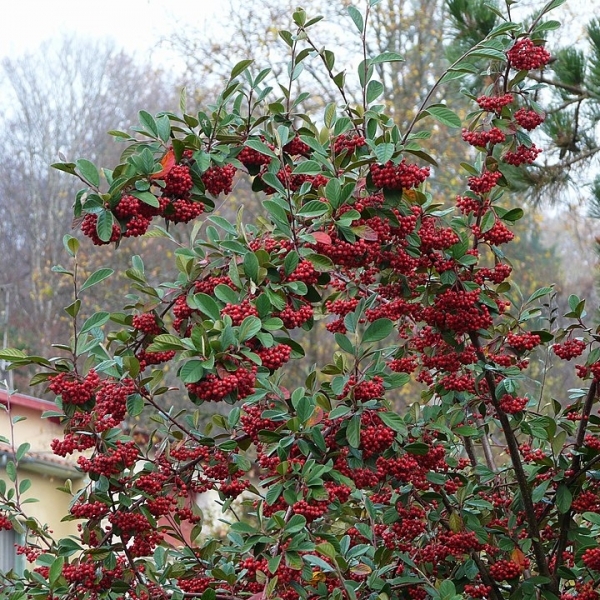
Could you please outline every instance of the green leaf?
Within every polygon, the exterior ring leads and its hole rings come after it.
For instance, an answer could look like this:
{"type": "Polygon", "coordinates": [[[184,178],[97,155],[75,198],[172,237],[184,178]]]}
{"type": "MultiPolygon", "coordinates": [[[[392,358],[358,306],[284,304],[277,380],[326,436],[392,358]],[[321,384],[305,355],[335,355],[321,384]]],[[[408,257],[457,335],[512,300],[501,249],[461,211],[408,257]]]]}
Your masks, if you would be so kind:
{"type": "Polygon", "coordinates": [[[407,433],[407,429],[403,419],[399,415],[395,413],[389,412],[378,412],[377,414],[385,425],[389,427],[393,430],[397,432],[405,434],[407,433]]]}
{"type": "Polygon", "coordinates": [[[67,251],[69,255],[73,257],[77,252],[80,246],[80,243],[78,239],[68,234],[63,237],[63,245],[67,251]]]}
{"type": "Polygon", "coordinates": [[[256,316],[250,315],[245,318],[239,327],[239,341],[243,342],[252,338],[261,330],[262,324],[260,319],[256,316]]]}
{"type": "Polygon", "coordinates": [[[336,118],[336,112],[337,108],[335,103],[332,102],[327,105],[325,109],[324,118],[324,123],[327,128],[331,128],[335,124],[336,118]]]}
{"type": "Polygon", "coordinates": [[[305,160],[307,161],[300,162],[294,169],[292,173],[294,175],[304,174],[305,175],[316,175],[322,172],[321,165],[317,162],[313,160],[305,160]]]}
{"type": "Polygon", "coordinates": [[[73,318],[78,314],[81,307],[81,301],[82,300],[78,299],[71,304],[64,309],[67,314],[73,318]]]}
{"type": "Polygon", "coordinates": [[[495,224],[495,216],[493,212],[489,210],[483,217],[481,221],[480,228],[481,234],[491,230],[495,224]]]}
{"type": "Polygon", "coordinates": [[[144,203],[155,208],[159,208],[160,204],[157,198],[151,193],[147,191],[134,191],[130,194],[135,197],[144,203]]]}
{"type": "Polygon", "coordinates": [[[287,193],[284,186],[282,183],[273,173],[268,172],[261,176],[264,183],[283,194],[287,193]]]}
{"type": "Polygon", "coordinates": [[[426,455],[429,451],[430,448],[428,444],[421,442],[414,442],[404,446],[405,451],[411,454],[418,455],[426,455]]]}
{"type": "Polygon", "coordinates": [[[95,165],[88,160],[84,159],[76,160],[76,166],[81,176],[92,186],[96,188],[100,185],[100,176],[98,170],[95,165]]]}
{"type": "Polygon", "coordinates": [[[556,505],[560,513],[563,514],[567,512],[570,509],[572,501],[572,494],[568,487],[564,484],[560,484],[556,492],[556,505]]]}
{"type": "Polygon", "coordinates": [[[377,99],[384,91],[384,87],[382,83],[376,80],[371,80],[367,86],[366,95],[367,103],[371,103],[377,99]]]}
{"type": "Polygon", "coordinates": [[[276,484],[269,488],[265,496],[265,499],[268,505],[270,506],[274,504],[280,496],[283,490],[283,484],[276,484]]]}
{"type": "Polygon", "coordinates": [[[0,360],[5,360],[10,362],[13,359],[22,359],[27,358],[27,354],[21,350],[14,348],[5,348],[0,350],[0,360]]]}
{"type": "Polygon", "coordinates": [[[153,343],[148,346],[147,350],[150,352],[157,352],[169,350],[184,350],[186,347],[178,337],[170,334],[162,334],[154,337],[153,343]]]}
{"type": "Polygon", "coordinates": [[[507,221],[511,222],[515,222],[523,217],[524,211],[520,208],[514,208],[501,215],[501,219],[507,221]]]}
{"type": "Polygon", "coordinates": [[[94,314],[87,319],[83,325],[79,333],[82,334],[87,332],[96,327],[101,327],[108,321],[110,317],[110,313],[102,311],[94,314]]]}
{"type": "Polygon", "coordinates": [[[11,460],[6,463],[5,467],[6,473],[8,477],[11,482],[15,482],[16,480],[17,474],[16,467],[15,463],[11,460]]]}
{"type": "Polygon", "coordinates": [[[367,328],[363,336],[362,341],[364,343],[376,342],[384,339],[391,334],[394,328],[393,322],[389,319],[383,317],[382,319],[378,319],[370,324],[367,328]]]}
{"type": "Polygon", "coordinates": [[[105,242],[109,242],[112,236],[114,222],[114,218],[113,213],[107,210],[103,210],[103,211],[99,213],[96,228],[97,234],[101,241],[105,242]]]}
{"type": "Polygon", "coordinates": [[[215,287],[214,293],[215,297],[223,302],[230,304],[237,304],[239,301],[239,296],[232,288],[227,285],[220,284],[215,287]]]}
{"type": "Polygon", "coordinates": [[[462,122],[459,116],[451,110],[444,106],[432,106],[427,108],[425,112],[444,125],[451,128],[459,128],[462,126],[462,122]]]}
{"type": "Polygon", "coordinates": [[[17,449],[15,457],[17,462],[21,460],[30,449],[32,445],[27,442],[24,443],[19,445],[18,449],[17,449]]]}
{"type": "Polygon", "coordinates": [[[323,255],[317,254],[308,254],[305,258],[310,262],[316,271],[321,272],[329,272],[334,270],[335,266],[332,260],[328,257],[323,255]]]}
{"type": "Polygon", "coordinates": [[[353,415],[348,422],[346,432],[346,437],[349,445],[354,448],[358,448],[360,444],[360,427],[361,423],[359,415],[353,415]]]}
{"type": "Polygon", "coordinates": [[[257,139],[251,138],[247,139],[244,145],[260,153],[273,158],[278,158],[276,154],[264,143],[257,139]]]}
{"type": "Polygon", "coordinates": [[[329,212],[329,207],[327,203],[322,202],[318,200],[312,200],[308,202],[298,211],[297,215],[298,217],[309,218],[318,217],[323,215],[329,212]]]}
{"type": "Polygon", "coordinates": [[[151,114],[143,110],[138,113],[139,120],[142,126],[147,132],[151,133],[154,137],[158,138],[158,127],[156,122],[154,118],[151,114]]]}
{"type": "Polygon", "coordinates": [[[383,63],[394,62],[403,62],[404,60],[403,56],[398,53],[390,51],[385,52],[381,53],[375,57],[370,59],[369,61],[371,65],[383,63]]]}
{"type": "Polygon", "coordinates": [[[395,145],[392,143],[383,143],[376,146],[375,145],[374,152],[380,164],[384,164],[391,160],[393,156],[395,149],[395,145]]]}
{"type": "Polygon", "coordinates": [[[64,565],[65,559],[63,556],[58,556],[53,562],[49,570],[48,576],[48,580],[51,587],[54,586],[62,574],[62,570],[64,565]]]}
{"type": "Polygon", "coordinates": [[[140,394],[133,394],[127,398],[126,402],[127,412],[131,417],[135,417],[141,414],[143,410],[144,406],[144,400],[140,394]]]}
{"type": "Polygon", "coordinates": [[[294,514],[285,526],[284,530],[288,534],[297,533],[303,529],[306,525],[306,518],[302,515],[298,514],[294,514]]]}
{"type": "Polygon", "coordinates": [[[337,207],[339,202],[341,198],[342,192],[341,185],[338,179],[332,179],[325,185],[325,195],[326,199],[330,201],[334,207],[337,207]]]}
{"type": "Polygon", "coordinates": [[[336,342],[341,349],[350,354],[354,354],[355,349],[348,337],[341,333],[337,332],[334,336],[336,342]]]}
{"type": "Polygon", "coordinates": [[[109,268],[103,268],[98,270],[91,274],[80,288],[80,292],[85,290],[97,284],[111,276],[114,272],[114,270],[109,268]]]}
{"type": "Polygon", "coordinates": [[[189,300],[190,307],[197,309],[214,321],[219,321],[221,318],[220,308],[213,298],[206,294],[202,293],[196,293],[189,300]]]}
{"type": "Polygon", "coordinates": [[[230,75],[230,79],[234,79],[244,71],[254,62],[252,59],[246,59],[237,63],[233,68],[230,75]]]}
{"type": "Polygon", "coordinates": [[[185,383],[196,383],[203,377],[204,373],[204,368],[201,360],[197,359],[192,359],[185,363],[181,368],[179,372],[179,376],[181,380],[185,383]]]}
{"type": "Polygon", "coordinates": [[[348,6],[347,11],[354,23],[359,32],[362,34],[364,30],[364,22],[362,14],[353,6],[348,6]]]}
{"type": "Polygon", "coordinates": [[[303,560],[308,563],[319,568],[322,572],[332,572],[335,570],[333,566],[321,558],[315,555],[305,554],[303,556],[303,560]]]}
{"type": "Polygon", "coordinates": [[[506,56],[504,52],[490,48],[480,48],[476,47],[472,51],[468,52],[468,57],[473,57],[489,59],[494,60],[499,60],[503,61],[506,60],[506,56]]]}
{"type": "Polygon", "coordinates": [[[553,291],[553,287],[542,287],[535,291],[529,298],[526,303],[527,304],[533,302],[533,301],[549,294],[553,291]]]}
{"type": "Polygon", "coordinates": [[[244,272],[248,278],[258,284],[259,272],[259,262],[256,254],[252,252],[248,252],[244,257],[243,265],[244,267],[244,272]]]}

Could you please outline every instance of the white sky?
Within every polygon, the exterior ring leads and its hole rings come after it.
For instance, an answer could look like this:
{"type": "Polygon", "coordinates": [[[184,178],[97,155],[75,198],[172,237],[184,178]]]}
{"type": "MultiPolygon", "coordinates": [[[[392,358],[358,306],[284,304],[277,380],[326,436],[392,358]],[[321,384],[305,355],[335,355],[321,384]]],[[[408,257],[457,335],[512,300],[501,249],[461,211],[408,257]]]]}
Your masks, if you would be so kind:
{"type": "Polygon", "coordinates": [[[156,49],[157,40],[171,32],[178,21],[202,25],[208,16],[213,15],[219,6],[223,6],[224,0],[0,0],[0,19],[2,26],[0,36],[0,56],[20,54],[25,51],[34,50],[42,41],[66,33],[76,33],[94,38],[111,36],[127,50],[145,53],[156,49]]]}

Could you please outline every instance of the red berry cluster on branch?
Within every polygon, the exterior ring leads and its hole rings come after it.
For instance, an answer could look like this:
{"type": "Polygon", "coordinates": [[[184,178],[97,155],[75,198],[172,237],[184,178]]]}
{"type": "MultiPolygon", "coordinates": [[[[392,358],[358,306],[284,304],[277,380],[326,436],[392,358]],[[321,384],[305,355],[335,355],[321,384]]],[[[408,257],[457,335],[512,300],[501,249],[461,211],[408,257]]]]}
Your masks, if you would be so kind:
{"type": "Polygon", "coordinates": [[[552,347],[552,351],[560,358],[564,360],[570,360],[581,355],[585,351],[587,344],[582,340],[573,339],[565,341],[561,344],[554,344],[552,347]]]}
{"type": "Polygon", "coordinates": [[[489,112],[493,112],[499,115],[502,111],[503,108],[511,104],[514,100],[513,94],[505,94],[500,96],[481,96],[477,98],[477,102],[481,109],[489,112]]]}
{"type": "Polygon", "coordinates": [[[218,166],[212,166],[203,174],[201,178],[208,193],[217,196],[221,193],[228,195],[233,190],[233,180],[237,169],[231,164],[227,164],[222,167],[218,166]]]}
{"type": "Polygon", "coordinates": [[[61,396],[64,404],[69,404],[79,406],[85,404],[91,400],[100,380],[99,376],[94,370],[90,370],[85,377],[80,377],[72,373],[61,373],[51,376],[50,380],[49,389],[54,393],[61,396]]]}
{"type": "Polygon", "coordinates": [[[545,121],[545,115],[536,112],[532,110],[528,110],[525,108],[520,108],[515,112],[513,116],[518,125],[524,129],[528,131],[534,130],[536,128],[545,121]]]}
{"type": "Polygon", "coordinates": [[[519,352],[529,351],[541,344],[541,339],[539,335],[527,332],[522,333],[509,333],[506,337],[506,343],[519,352]]]}
{"type": "Polygon", "coordinates": [[[537,157],[542,151],[533,144],[529,147],[522,144],[517,147],[516,151],[509,151],[504,154],[503,161],[514,166],[520,166],[524,164],[531,164],[535,161],[537,157]]]}
{"type": "Polygon", "coordinates": [[[524,566],[515,562],[516,561],[503,559],[497,561],[489,567],[490,576],[497,582],[516,579],[521,576],[524,570],[524,566]]]}
{"type": "Polygon", "coordinates": [[[462,131],[462,139],[474,147],[485,147],[489,145],[491,146],[505,142],[506,136],[502,131],[496,127],[492,127],[490,130],[470,131],[464,128],[462,131]]]}
{"type": "Polygon", "coordinates": [[[551,57],[549,52],[542,45],[535,45],[533,41],[529,38],[521,38],[507,51],[506,55],[511,64],[511,67],[517,70],[535,70],[543,68],[549,62],[551,57]]]}
{"type": "Polygon", "coordinates": [[[374,164],[370,164],[370,172],[373,183],[377,188],[392,190],[407,190],[418,186],[424,182],[430,174],[429,167],[420,168],[414,164],[408,163],[404,159],[397,165],[390,161],[384,165],[374,164]]]}

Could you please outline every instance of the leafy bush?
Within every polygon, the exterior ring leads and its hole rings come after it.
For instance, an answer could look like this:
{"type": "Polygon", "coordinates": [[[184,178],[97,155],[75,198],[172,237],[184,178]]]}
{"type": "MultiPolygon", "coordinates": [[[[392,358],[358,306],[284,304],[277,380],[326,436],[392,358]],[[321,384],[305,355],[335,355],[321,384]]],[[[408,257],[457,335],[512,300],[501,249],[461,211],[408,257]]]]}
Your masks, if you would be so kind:
{"type": "MultiPolygon", "coordinates": [[[[365,55],[357,70],[363,103],[355,106],[346,101],[345,71],[337,71],[333,52],[313,45],[310,30],[318,21],[299,9],[293,16],[297,31],[280,33],[290,50],[289,81],[274,94],[267,70],[254,72],[249,60],[237,64],[216,104],[195,115],[142,112],[136,133],[111,132],[128,143],[121,164],[110,171],[85,160],[54,165],[85,182],[73,208],[83,233],[98,246],[141,235],[171,237],[166,228],[148,226],[162,218],[168,225],[196,221],[190,240],[174,252],[178,279],[156,285],[149,281],[142,256],[132,257],[127,294],[120,313],[96,312],[80,323],[84,292],[113,274],[102,268],[81,284],[77,276],[78,239],[64,237],[75,268],[58,270],[73,280],[75,299],[67,309],[76,332],[63,358],[47,359],[9,350],[1,355],[16,367],[34,362],[44,368],[34,379],[53,390],[66,435],[52,444],[59,457],[75,453],[90,483],[75,494],[68,518],[81,523],[78,539],[55,540],[30,518],[26,556],[34,565],[21,577],[8,572],[2,578],[8,598],[266,599],[587,598],[598,598],[600,498],[595,467],[600,457],[599,418],[594,415],[600,367],[596,333],[584,324],[584,301],[570,297],[569,328],[559,330],[549,287],[538,290],[520,307],[511,302],[510,266],[505,249],[513,237],[510,226],[524,214],[521,208],[506,209],[504,193],[512,167],[533,163],[540,152],[529,136],[544,120],[544,113],[533,100],[527,71],[542,69],[551,58],[543,45],[541,15],[528,29],[508,19],[456,61],[434,87],[472,73],[475,60],[488,60],[491,83],[468,114],[461,138],[473,147],[473,162],[464,165],[466,186],[453,204],[427,191],[431,171],[445,168],[443,157],[433,158],[419,144],[440,126],[460,128],[464,123],[447,105],[423,105],[403,133],[386,114],[375,67],[401,60],[393,51],[368,58],[366,36],[368,16],[351,7],[347,10],[362,39],[365,55]],[[590,352],[576,370],[590,388],[572,391],[569,405],[523,394],[529,355],[543,347],[566,361],[590,352]],[[321,320],[339,348],[328,363],[313,366],[302,388],[285,389],[285,364],[304,355],[302,336],[289,336],[293,330],[311,330],[321,320]],[[295,82],[308,62],[320,62],[341,93],[341,105],[328,104],[318,120],[300,112],[305,93],[294,97],[295,82]],[[227,202],[239,172],[246,172],[263,200],[265,216],[255,225],[211,215],[217,201],[227,202]],[[224,538],[207,535],[195,498],[217,491],[229,531],[224,538]],[[402,415],[392,410],[393,393],[413,376],[429,390],[402,415]],[[230,413],[202,426],[200,404],[230,402],[230,413]],[[135,418],[149,408],[156,431],[136,430],[135,418]],[[171,412],[169,398],[186,392],[190,408],[180,413],[171,412]],[[164,386],[165,370],[176,370],[180,388],[164,386]]],[[[22,506],[4,489],[0,527],[22,527],[22,506]]]]}

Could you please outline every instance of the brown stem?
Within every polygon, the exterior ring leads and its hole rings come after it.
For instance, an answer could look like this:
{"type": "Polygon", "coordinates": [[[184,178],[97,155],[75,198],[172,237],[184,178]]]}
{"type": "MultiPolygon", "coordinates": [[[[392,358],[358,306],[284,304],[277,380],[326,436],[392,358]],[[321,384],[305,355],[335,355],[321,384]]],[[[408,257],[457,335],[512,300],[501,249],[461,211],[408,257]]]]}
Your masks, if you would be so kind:
{"type": "Polygon", "coordinates": [[[464,437],[463,441],[466,453],[471,463],[472,467],[476,467],[478,465],[478,461],[474,451],[473,443],[470,437],[464,437]]]}
{"type": "MultiPolygon", "coordinates": [[[[555,578],[549,570],[548,559],[542,544],[536,515],[526,475],[523,468],[517,440],[506,413],[501,409],[496,394],[496,383],[492,372],[485,368],[484,377],[488,386],[492,405],[495,409],[503,431],[523,504],[529,536],[532,541],[532,546],[540,575],[547,577],[554,583],[555,578]]],[[[479,337],[476,332],[470,332],[469,336],[479,360],[487,366],[487,360],[481,348],[479,337]]]]}
{"type": "Polygon", "coordinates": [[[557,81],[544,78],[542,74],[538,75],[534,73],[530,72],[527,77],[537,82],[546,84],[547,85],[567,91],[571,92],[581,97],[581,99],[586,99],[590,97],[589,93],[581,87],[557,81]]]}
{"type": "MultiPolygon", "coordinates": [[[[481,443],[485,458],[487,466],[492,472],[497,472],[497,468],[489,440],[486,435],[484,430],[481,439],[481,443]]],[[[483,428],[483,424],[481,419],[477,419],[477,424],[478,428],[483,428]]]]}
{"type": "MultiPolygon", "coordinates": [[[[581,471],[581,454],[578,452],[584,444],[585,436],[591,412],[598,393],[598,383],[595,378],[591,384],[584,404],[574,447],[574,454],[572,462],[571,469],[575,474],[581,471]]],[[[563,561],[563,556],[568,544],[568,537],[572,520],[572,511],[570,507],[559,519],[559,536],[555,551],[556,565],[556,571],[560,567],[563,561]]],[[[553,592],[558,593],[558,581],[553,592]]],[[[572,478],[573,483],[577,480],[572,478]]]]}

